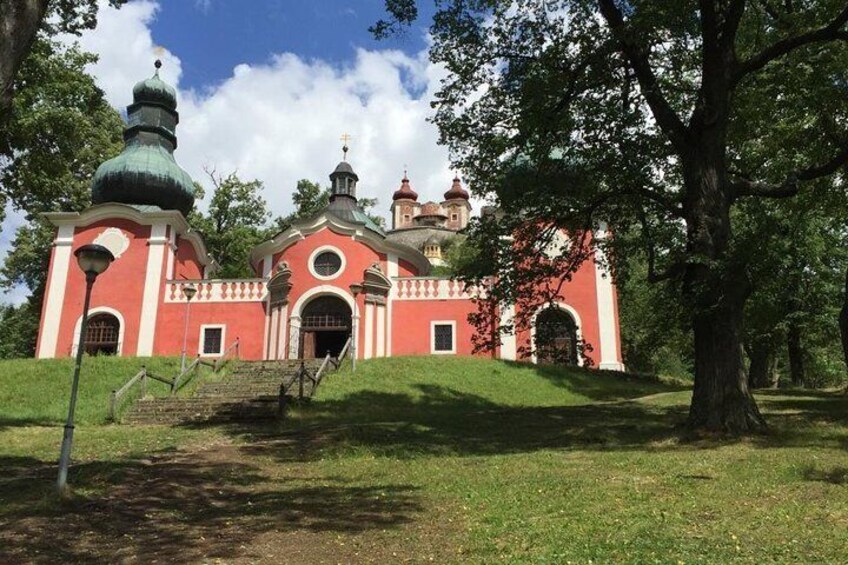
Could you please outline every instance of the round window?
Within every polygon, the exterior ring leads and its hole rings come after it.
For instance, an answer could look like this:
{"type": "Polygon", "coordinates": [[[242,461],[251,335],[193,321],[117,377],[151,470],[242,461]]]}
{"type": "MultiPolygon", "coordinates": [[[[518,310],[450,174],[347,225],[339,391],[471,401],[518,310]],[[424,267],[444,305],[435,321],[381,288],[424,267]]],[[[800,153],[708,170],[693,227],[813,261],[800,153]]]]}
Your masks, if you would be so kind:
{"type": "Polygon", "coordinates": [[[313,261],[313,269],[318,275],[326,277],[332,276],[338,272],[342,265],[341,257],[332,251],[325,251],[318,254],[313,261]]]}

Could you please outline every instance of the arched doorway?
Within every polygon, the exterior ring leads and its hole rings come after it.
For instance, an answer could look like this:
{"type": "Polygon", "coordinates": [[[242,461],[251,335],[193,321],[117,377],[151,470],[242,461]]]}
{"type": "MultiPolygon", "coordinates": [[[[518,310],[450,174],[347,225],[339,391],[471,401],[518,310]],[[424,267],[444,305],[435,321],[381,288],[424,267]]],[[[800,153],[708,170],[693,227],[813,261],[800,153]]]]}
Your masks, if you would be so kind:
{"type": "Polygon", "coordinates": [[[105,355],[113,355],[117,354],[119,348],[120,322],[116,316],[108,313],[96,313],[90,317],[88,323],[85,335],[84,350],[87,354],[92,355],[102,354],[105,355]]]}
{"type": "Polygon", "coordinates": [[[301,316],[301,331],[302,335],[300,357],[305,359],[323,357],[329,352],[331,356],[336,357],[340,354],[348,338],[351,334],[351,309],[345,301],[336,296],[324,295],[311,300],[303,309],[301,316]]]}
{"type": "Polygon", "coordinates": [[[578,365],[577,335],[577,326],[574,319],[569,312],[559,308],[551,307],[540,312],[536,318],[535,338],[536,356],[539,364],[578,365]]]}

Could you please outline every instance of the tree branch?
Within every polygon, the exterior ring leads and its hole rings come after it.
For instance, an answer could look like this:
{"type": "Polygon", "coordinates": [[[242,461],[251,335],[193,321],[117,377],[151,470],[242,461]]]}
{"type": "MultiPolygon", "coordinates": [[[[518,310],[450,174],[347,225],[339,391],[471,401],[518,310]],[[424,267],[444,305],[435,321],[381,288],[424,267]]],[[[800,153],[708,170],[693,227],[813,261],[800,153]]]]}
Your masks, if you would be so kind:
{"type": "Polygon", "coordinates": [[[683,122],[671,106],[661,91],[655,74],[649,62],[647,51],[635,41],[632,34],[628,32],[621,12],[613,0],[598,0],[600,11],[620,45],[623,53],[628,60],[639,82],[641,90],[659,126],[668,137],[678,153],[683,154],[686,149],[686,139],[688,132],[683,122]]]}
{"type": "Polygon", "coordinates": [[[848,41],[848,35],[841,29],[848,21],[848,2],[838,15],[826,25],[817,29],[778,41],[772,45],[738,65],[733,77],[733,84],[737,83],[746,76],[761,69],[769,63],[788,54],[798,48],[810,44],[837,40],[848,41]]]}
{"type": "Polygon", "coordinates": [[[810,181],[830,175],[848,162],[848,143],[846,146],[831,159],[825,163],[817,166],[810,166],[805,169],[793,171],[781,184],[764,183],[737,176],[731,181],[736,197],[747,196],[756,196],[776,198],[792,197],[799,192],[799,182],[810,181]]]}

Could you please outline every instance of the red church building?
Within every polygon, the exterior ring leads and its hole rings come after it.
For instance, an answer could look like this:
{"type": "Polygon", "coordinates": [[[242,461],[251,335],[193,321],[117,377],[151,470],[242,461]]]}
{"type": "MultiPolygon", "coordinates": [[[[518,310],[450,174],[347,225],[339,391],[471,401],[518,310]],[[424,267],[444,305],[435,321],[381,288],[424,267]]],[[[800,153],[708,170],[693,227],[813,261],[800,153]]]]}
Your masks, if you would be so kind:
{"type": "MultiPolygon", "coordinates": [[[[256,360],[295,359],[338,355],[349,339],[358,359],[405,355],[471,355],[473,328],[466,317],[475,310],[474,291],[447,277],[430,275],[432,266],[441,264],[443,250],[467,225],[472,209],[467,192],[456,178],[440,202],[420,203],[406,176],[392,198],[392,230],[385,230],[371,220],[357,204],[358,176],[345,159],[331,172],[332,194],[328,207],[316,216],[296,223],[254,249],[249,257],[256,278],[233,280],[215,279],[215,263],[208,253],[201,235],[191,229],[185,218],[194,205],[192,179],[175,161],[177,115],[175,90],[159,79],[158,73],[134,86],[134,102],[129,107],[124,152],[101,165],[92,182],[92,206],[80,213],[53,212],[45,217],[56,226],[36,353],[39,358],[67,357],[83,346],[90,352],[131,356],[180,355],[186,339],[188,355],[219,356],[238,338],[241,358],[256,360]],[[90,242],[104,245],[116,259],[94,284],[87,335],[78,343],[86,279],[73,260],[74,250],[90,242]]],[[[587,260],[563,289],[560,303],[535,314],[537,324],[555,321],[564,333],[558,341],[575,351],[577,339],[590,343],[593,365],[603,369],[622,369],[616,291],[612,280],[594,260],[587,260]]],[[[504,336],[496,357],[515,360],[522,345],[531,344],[536,332],[504,336]]],[[[499,314],[504,321],[514,314],[508,306],[499,314]]],[[[605,237],[603,226],[593,236],[605,237]]]]}

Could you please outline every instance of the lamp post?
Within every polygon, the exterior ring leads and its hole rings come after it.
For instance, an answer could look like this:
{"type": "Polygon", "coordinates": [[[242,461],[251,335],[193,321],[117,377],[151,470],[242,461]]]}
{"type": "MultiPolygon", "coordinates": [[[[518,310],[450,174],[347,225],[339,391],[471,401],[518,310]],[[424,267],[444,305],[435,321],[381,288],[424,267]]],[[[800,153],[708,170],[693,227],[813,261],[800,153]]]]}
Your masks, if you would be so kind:
{"type": "Polygon", "coordinates": [[[363,289],[363,285],[355,283],[348,286],[354,299],[355,308],[352,314],[352,324],[351,347],[350,345],[352,364],[351,363],[352,372],[356,372],[356,366],[357,350],[356,346],[358,326],[357,321],[358,317],[355,311],[358,311],[357,298],[363,289]]]}
{"type": "Polygon", "coordinates": [[[187,302],[185,315],[184,336],[181,357],[180,373],[182,374],[185,370],[187,343],[187,336],[189,324],[190,304],[197,291],[196,287],[192,284],[185,285],[182,290],[187,299],[187,302]]]}
{"type": "Polygon", "coordinates": [[[67,487],[67,476],[73,439],[75,407],[78,392],[79,378],[88,324],[88,313],[92,288],[97,276],[105,271],[114,259],[113,254],[104,246],[93,244],[88,244],[77,249],[75,253],[79,267],[85,273],[86,285],[82,319],[80,327],[72,385],[68,416],[65,426],[60,455],[57,485],[60,494],[65,494],[67,487]]]}

